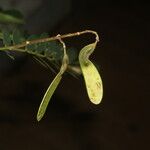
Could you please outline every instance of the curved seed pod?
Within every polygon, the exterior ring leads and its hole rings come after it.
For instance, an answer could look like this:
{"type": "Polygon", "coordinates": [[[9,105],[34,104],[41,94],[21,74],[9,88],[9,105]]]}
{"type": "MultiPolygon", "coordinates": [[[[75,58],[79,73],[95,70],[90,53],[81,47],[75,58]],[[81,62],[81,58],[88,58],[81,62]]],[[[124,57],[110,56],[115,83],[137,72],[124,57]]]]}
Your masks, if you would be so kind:
{"type": "Polygon", "coordinates": [[[47,107],[52,96],[56,89],[62,78],[63,73],[65,72],[69,63],[69,59],[67,54],[66,53],[65,45],[63,41],[60,39],[60,41],[63,45],[64,49],[64,54],[62,62],[62,65],[59,72],[54,79],[48,88],[43,98],[38,111],[37,116],[37,120],[40,121],[44,115],[46,111],[47,107]]]}
{"type": "Polygon", "coordinates": [[[81,49],[81,50],[79,54],[79,59],[80,65],[85,82],[88,95],[91,102],[95,104],[99,104],[101,102],[103,95],[103,88],[102,81],[100,75],[98,71],[94,65],[89,59],[89,57],[92,53],[94,50],[96,46],[97,42],[90,44],[81,49]]]}
{"type": "Polygon", "coordinates": [[[54,79],[48,88],[44,96],[39,108],[37,116],[37,120],[40,121],[44,115],[50,100],[53,94],[56,89],[62,78],[62,76],[60,72],[59,72],[54,79]]]}

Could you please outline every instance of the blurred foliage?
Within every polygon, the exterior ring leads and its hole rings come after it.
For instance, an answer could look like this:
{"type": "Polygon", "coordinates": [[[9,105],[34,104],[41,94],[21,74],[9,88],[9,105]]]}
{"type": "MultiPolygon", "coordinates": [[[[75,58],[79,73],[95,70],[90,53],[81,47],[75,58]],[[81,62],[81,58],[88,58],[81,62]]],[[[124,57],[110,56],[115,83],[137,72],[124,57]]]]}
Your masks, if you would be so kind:
{"type": "MultiPolygon", "coordinates": [[[[48,33],[42,33],[41,35],[37,35],[33,34],[34,35],[29,35],[27,31],[23,29],[23,25],[25,22],[23,16],[19,11],[15,10],[2,10],[1,8],[0,13],[0,38],[2,41],[4,46],[11,46],[22,43],[23,42],[33,40],[44,38],[48,38],[49,37],[48,33]]],[[[43,57],[44,58],[48,58],[48,60],[53,61],[59,63],[60,60],[62,60],[63,54],[63,48],[59,41],[51,41],[49,42],[43,42],[26,46],[25,48],[25,52],[43,57]]],[[[68,48],[67,50],[70,60],[70,64],[77,64],[77,60],[78,56],[77,51],[73,48],[68,48]]]]}

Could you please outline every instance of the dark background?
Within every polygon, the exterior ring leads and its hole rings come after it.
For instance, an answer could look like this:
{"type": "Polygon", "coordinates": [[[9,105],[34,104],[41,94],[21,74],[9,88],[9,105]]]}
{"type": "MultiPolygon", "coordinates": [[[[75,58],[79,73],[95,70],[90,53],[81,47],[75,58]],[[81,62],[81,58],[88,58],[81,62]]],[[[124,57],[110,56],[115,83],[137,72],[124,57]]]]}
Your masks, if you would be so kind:
{"type": "MultiPolygon", "coordinates": [[[[35,10],[33,14],[27,16],[27,20],[30,25],[27,26],[31,33],[42,33],[44,29],[52,35],[74,32],[87,29],[91,29],[97,31],[100,37],[100,42],[92,57],[99,67],[104,86],[104,97],[101,104],[97,106],[93,105],[89,100],[87,96],[82,78],[76,79],[69,75],[65,75],[64,78],[56,91],[51,101],[46,114],[42,121],[38,123],[36,117],[37,110],[45,91],[54,77],[54,74],[39,65],[29,56],[21,56],[14,61],[10,60],[7,56],[1,55],[3,62],[1,67],[0,82],[0,150],[7,150],[11,149],[18,150],[89,150],[134,150],[149,149],[150,145],[149,138],[150,133],[149,126],[150,103],[149,86],[150,67],[149,56],[150,52],[149,45],[149,31],[150,23],[149,19],[148,4],[135,1],[130,2],[126,1],[121,2],[88,0],[72,0],[68,13],[53,26],[49,29],[48,24],[42,24],[43,17],[37,18],[41,15],[46,12],[45,19],[49,14],[48,1],[45,0],[40,7],[35,10]],[[36,15],[42,7],[43,12],[37,16],[36,15]],[[34,16],[38,21],[33,22],[34,16]]],[[[79,40],[75,40],[73,44],[81,44],[86,42],[79,38],[79,40]]],[[[49,18],[52,23],[54,18],[49,18]]]]}

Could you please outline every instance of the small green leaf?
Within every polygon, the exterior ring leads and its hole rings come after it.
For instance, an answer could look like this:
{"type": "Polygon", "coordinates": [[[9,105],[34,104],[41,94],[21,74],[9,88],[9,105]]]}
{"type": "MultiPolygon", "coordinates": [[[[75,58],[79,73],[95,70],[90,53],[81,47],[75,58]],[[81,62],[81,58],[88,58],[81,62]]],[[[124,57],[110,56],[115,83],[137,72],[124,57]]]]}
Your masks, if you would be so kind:
{"type": "Polygon", "coordinates": [[[40,36],[35,34],[30,35],[27,39],[28,40],[32,40],[39,39],[40,36]]]}
{"type": "Polygon", "coordinates": [[[25,41],[25,38],[23,34],[19,29],[15,29],[13,32],[12,36],[13,44],[17,44],[21,43],[25,41]]]}
{"type": "Polygon", "coordinates": [[[13,43],[11,43],[12,39],[11,34],[8,30],[4,30],[2,31],[3,37],[3,42],[5,46],[9,46],[13,43]]]}
{"type": "MultiPolygon", "coordinates": [[[[41,53],[45,51],[45,50],[48,46],[47,42],[43,42],[36,44],[37,46],[36,51],[39,53],[41,53]]],[[[42,33],[39,37],[39,39],[46,38],[48,37],[48,34],[46,33],[42,33]]]]}
{"type": "Polygon", "coordinates": [[[63,49],[61,45],[61,44],[56,41],[49,41],[51,42],[47,42],[47,47],[45,53],[45,55],[51,59],[52,60],[56,60],[57,61],[62,59],[63,57],[63,49]]]}
{"type": "Polygon", "coordinates": [[[97,42],[96,42],[92,44],[90,44],[86,46],[82,49],[81,50],[79,54],[79,59],[80,65],[84,78],[87,91],[90,101],[95,104],[99,104],[101,102],[103,95],[103,88],[102,81],[100,75],[98,71],[94,65],[89,59],[89,57],[92,53],[94,50],[96,46],[97,42]]]}
{"type": "MultiPolygon", "coordinates": [[[[38,44],[30,44],[32,45],[27,45],[26,48],[28,52],[30,52],[34,53],[36,50],[38,46],[36,45],[38,44]]],[[[31,35],[26,39],[30,41],[31,40],[35,40],[39,38],[39,35],[31,34],[33,35],[31,35]]]]}

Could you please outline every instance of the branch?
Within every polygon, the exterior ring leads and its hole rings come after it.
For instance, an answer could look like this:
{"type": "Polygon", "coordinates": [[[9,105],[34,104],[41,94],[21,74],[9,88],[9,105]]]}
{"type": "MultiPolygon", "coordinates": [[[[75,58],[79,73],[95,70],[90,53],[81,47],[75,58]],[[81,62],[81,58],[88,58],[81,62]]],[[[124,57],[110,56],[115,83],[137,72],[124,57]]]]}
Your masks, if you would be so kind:
{"type": "MultiPolygon", "coordinates": [[[[82,31],[73,33],[63,34],[65,35],[59,35],[59,39],[58,36],[54,36],[52,37],[39,39],[28,41],[23,42],[23,43],[11,46],[0,47],[0,49],[1,51],[6,50],[10,50],[23,51],[19,48],[26,47],[24,46],[40,43],[47,42],[57,40],[59,40],[60,37],[61,39],[77,36],[81,36],[79,35],[90,33],[95,35],[97,37],[95,37],[97,42],[99,42],[99,37],[97,33],[98,32],[96,32],[92,30],[86,30],[82,31]]],[[[25,50],[24,51],[25,53],[25,50]]]]}

